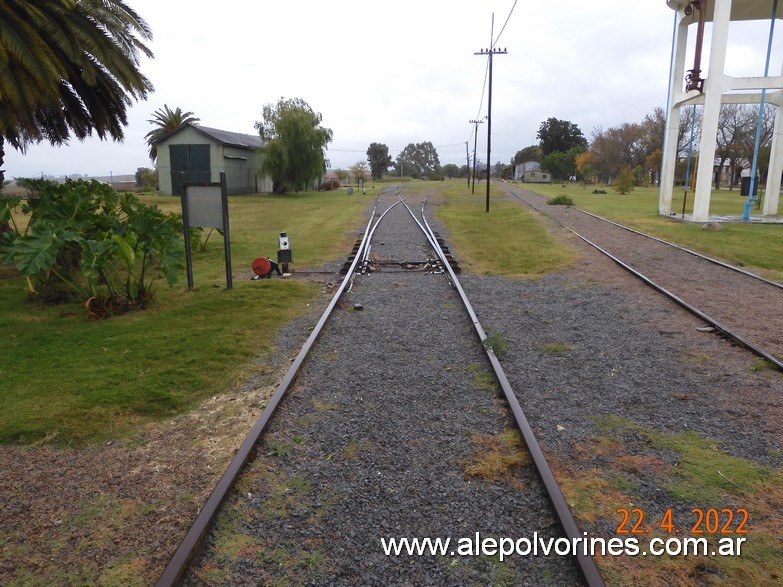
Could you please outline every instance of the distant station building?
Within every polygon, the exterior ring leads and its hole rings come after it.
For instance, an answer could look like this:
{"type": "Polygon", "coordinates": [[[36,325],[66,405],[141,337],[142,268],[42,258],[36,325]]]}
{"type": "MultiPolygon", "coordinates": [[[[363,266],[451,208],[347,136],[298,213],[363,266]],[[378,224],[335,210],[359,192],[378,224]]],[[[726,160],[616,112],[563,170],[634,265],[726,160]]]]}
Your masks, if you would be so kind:
{"type": "MultiPolygon", "coordinates": [[[[693,145],[693,150],[699,154],[693,198],[693,222],[707,222],[709,217],[711,190],[713,180],[719,116],[721,104],[759,104],[763,102],[774,107],[775,118],[768,174],[762,212],[764,217],[770,218],[778,215],[779,195],[783,170],[783,77],[779,62],[774,63],[771,70],[769,56],[764,64],[766,76],[737,77],[726,74],[727,52],[730,26],[732,22],[758,20],[772,23],[783,16],[783,3],[775,0],[667,0],[667,5],[676,12],[666,131],[659,199],[659,214],[671,215],[675,172],[678,158],[678,136],[681,111],[696,104],[703,107],[702,122],[699,143],[693,145]],[[693,59],[693,68],[686,71],[686,53],[689,48],[689,30],[695,33],[691,35],[693,59]],[[702,63],[702,48],[709,50],[702,63]],[[711,32],[704,26],[711,22],[711,32]]],[[[770,31],[768,49],[772,47],[772,35],[770,31]]]]}
{"type": "Polygon", "coordinates": [[[172,195],[181,195],[183,183],[200,183],[219,182],[220,172],[226,172],[228,195],[267,192],[272,192],[272,184],[269,178],[258,176],[261,160],[259,149],[264,144],[260,136],[225,131],[189,123],[160,138],[156,143],[158,156],[159,185],[161,194],[172,195]]]}
{"type": "Polygon", "coordinates": [[[514,170],[514,180],[521,181],[525,183],[551,183],[551,174],[541,169],[540,163],[533,161],[515,165],[514,170]]]}

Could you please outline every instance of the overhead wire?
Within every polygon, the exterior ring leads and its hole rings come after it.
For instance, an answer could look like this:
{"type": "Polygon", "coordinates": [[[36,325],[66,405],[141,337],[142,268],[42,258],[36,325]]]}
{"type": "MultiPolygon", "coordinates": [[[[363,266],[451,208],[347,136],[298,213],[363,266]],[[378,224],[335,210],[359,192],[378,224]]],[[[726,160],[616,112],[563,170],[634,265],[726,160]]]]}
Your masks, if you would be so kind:
{"type": "MultiPolygon", "coordinates": [[[[491,42],[490,51],[494,48],[502,35],[516,7],[518,0],[514,0],[514,2],[504,23],[504,24],[496,38],[492,41],[492,37],[494,34],[494,15],[493,18],[493,22],[491,36],[491,42]]],[[[489,68],[489,60],[488,58],[485,70],[485,74],[480,102],[477,113],[474,120],[479,120],[480,118],[487,87],[489,68]]],[[[469,133],[468,141],[469,143],[471,138],[469,133]]]]}
{"type": "Polygon", "coordinates": [[[517,0],[515,0],[505,22],[498,35],[493,42],[491,48],[494,48],[502,35],[512,15],[517,4],[517,0]]]}

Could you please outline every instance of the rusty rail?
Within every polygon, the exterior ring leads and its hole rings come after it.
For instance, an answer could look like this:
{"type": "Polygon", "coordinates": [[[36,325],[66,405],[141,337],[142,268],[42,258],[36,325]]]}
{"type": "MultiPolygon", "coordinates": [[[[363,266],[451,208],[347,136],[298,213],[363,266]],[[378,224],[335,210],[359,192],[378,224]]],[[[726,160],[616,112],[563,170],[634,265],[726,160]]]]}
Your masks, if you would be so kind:
{"type": "MultiPolygon", "coordinates": [[[[352,278],[363,253],[369,242],[369,238],[364,238],[349,271],[283,379],[272,397],[240,447],[172,558],[156,583],[156,587],[169,587],[179,584],[184,573],[245,464],[252,450],[265,431],[270,421],[290,387],[295,380],[306,357],[352,278]]],[[[380,193],[364,233],[365,237],[369,235],[380,197],[380,193]]]]}
{"type": "MultiPolygon", "coordinates": [[[[735,333],[718,321],[682,299],[675,294],[632,267],[543,210],[524,199],[519,195],[510,190],[505,191],[567,230],[614,262],[647,285],[665,296],[684,309],[708,324],[726,338],[738,345],[765,359],[778,370],[783,371],[783,362],[741,336],[735,333]]],[[[762,277],[755,276],[763,281],[762,277]]]]}
{"type": "MultiPolygon", "coordinates": [[[[497,357],[488,345],[483,344],[487,336],[471,304],[455,273],[446,258],[424,214],[425,203],[424,201],[421,212],[424,228],[407,205],[406,207],[425,234],[436,253],[440,258],[452,284],[458,292],[482,344],[520,432],[527,446],[557,517],[565,535],[571,540],[584,538],[551,470],[513,389],[497,357]]],[[[580,550],[576,556],[579,568],[586,582],[589,587],[603,587],[604,582],[594,560],[580,550]]]]}

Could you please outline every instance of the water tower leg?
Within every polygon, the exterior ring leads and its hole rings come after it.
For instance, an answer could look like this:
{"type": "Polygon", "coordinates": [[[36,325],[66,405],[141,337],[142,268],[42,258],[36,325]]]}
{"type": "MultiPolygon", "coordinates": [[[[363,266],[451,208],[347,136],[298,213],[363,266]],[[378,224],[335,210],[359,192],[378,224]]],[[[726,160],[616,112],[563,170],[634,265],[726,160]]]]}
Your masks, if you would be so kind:
{"type": "Polygon", "coordinates": [[[766,216],[772,216],[777,215],[778,210],[781,182],[781,175],[783,172],[783,107],[775,106],[775,118],[773,134],[771,145],[770,162],[763,208],[763,214],[766,216]]]}
{"type": "Polygon", "coordinates": [[[705,100],[702,127],[702,137],[700,149],[697,182],[694,194],[693,221],[704,222],[708,220],[716,145],[719,114],[723,92],[729,89],[726,82],[725,67],[732,0],[723,0],[715,3],[710,53],[709,73],[704,85],[705,100]]]}
{"type": "Polygon", "coordinates": [[[675,168],[677,160],[677,143],[679,132],[679,123],[681,108],[678,106],[670,109],[668,116],[668,126],[666,130],[665,149],[663,156],[663,162],[660,181],[659,210],[659,214],[664,215],[669,215],[672,210],[672,200],[675,176],[675,168]]]}

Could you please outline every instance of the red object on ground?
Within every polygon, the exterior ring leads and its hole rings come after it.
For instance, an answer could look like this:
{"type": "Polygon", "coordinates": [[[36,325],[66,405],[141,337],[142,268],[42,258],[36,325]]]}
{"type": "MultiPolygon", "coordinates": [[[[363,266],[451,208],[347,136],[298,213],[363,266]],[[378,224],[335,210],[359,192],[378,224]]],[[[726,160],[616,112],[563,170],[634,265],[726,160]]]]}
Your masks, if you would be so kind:
{"type": "Polygon", "coordinates": [[[252,268],[255,273],[260,276],[264,276],[270,273],[272,269],[271,264],[268,258],[264,257],[259,257],[253,261],[252,268]]]}

